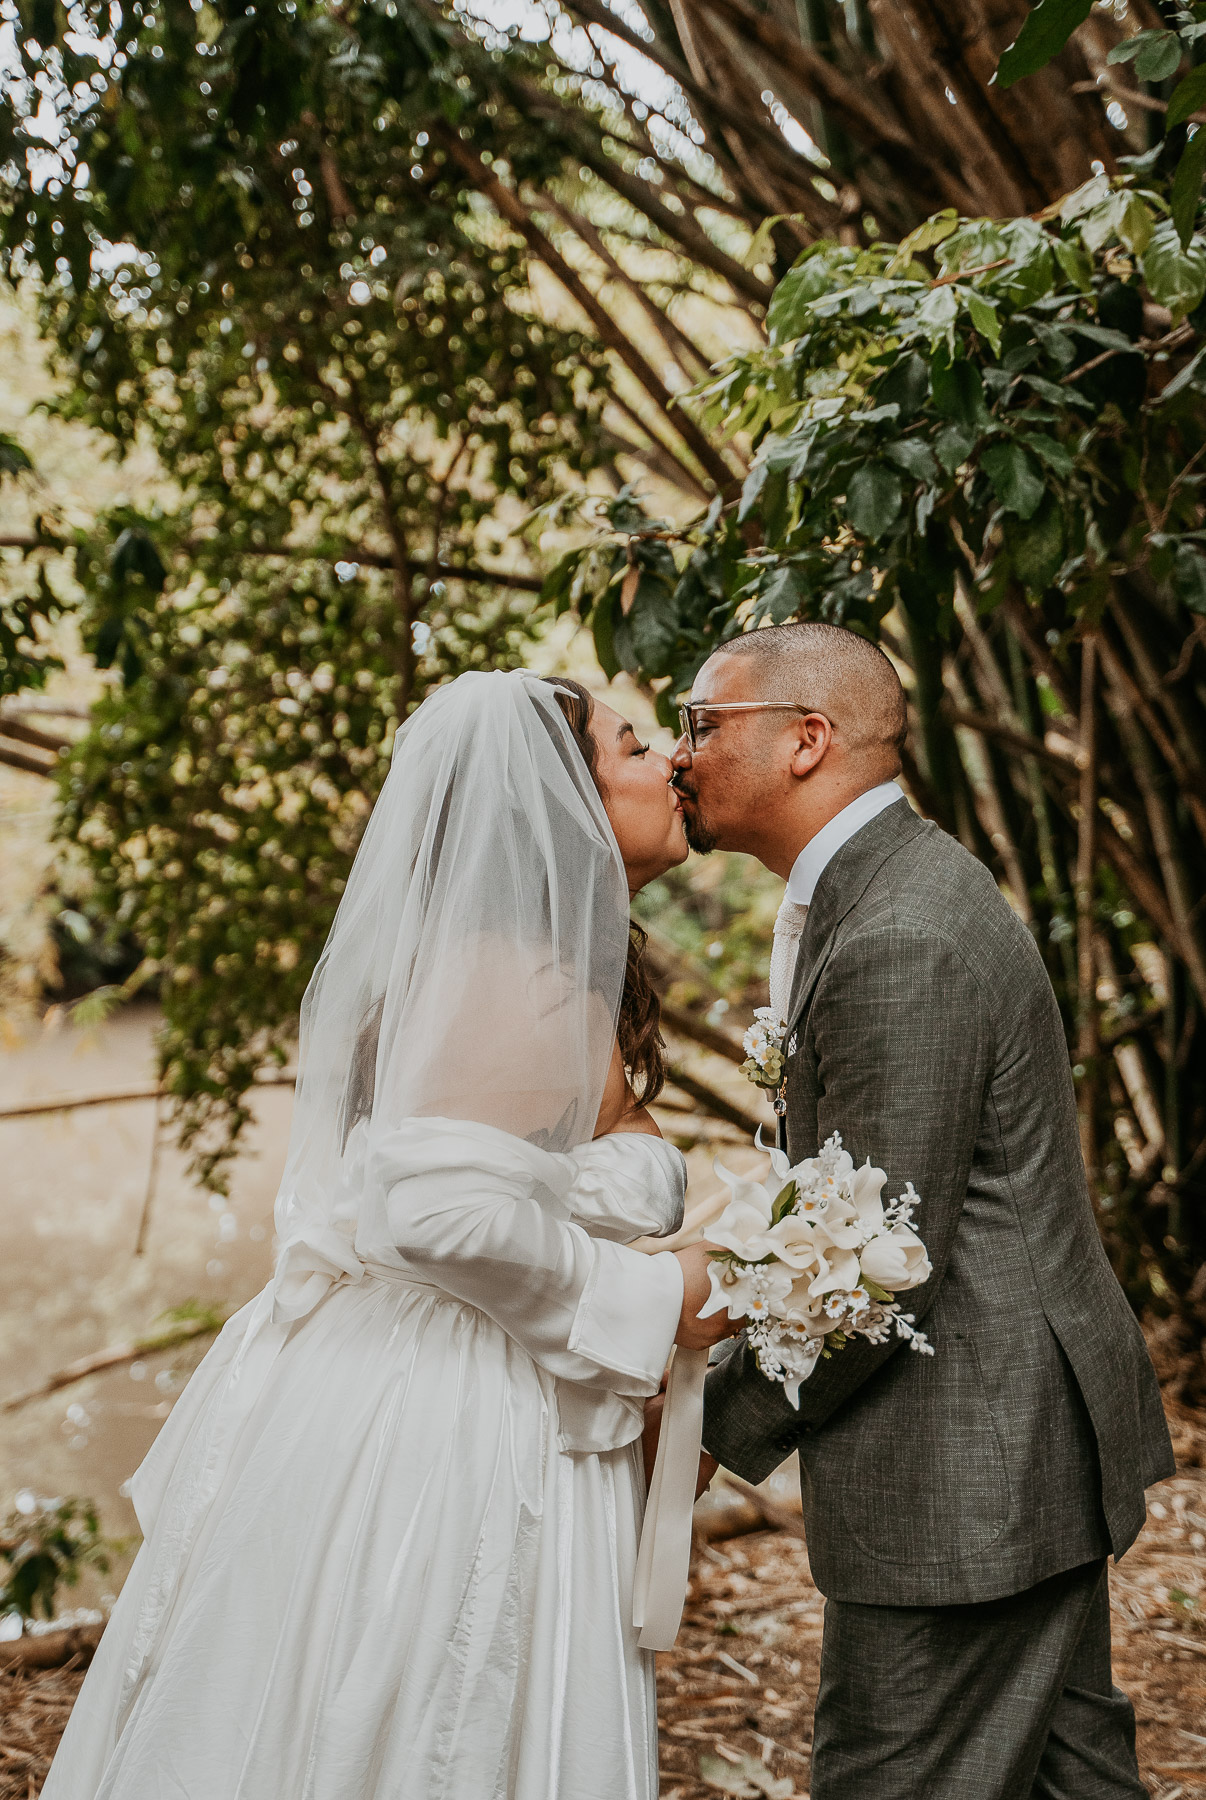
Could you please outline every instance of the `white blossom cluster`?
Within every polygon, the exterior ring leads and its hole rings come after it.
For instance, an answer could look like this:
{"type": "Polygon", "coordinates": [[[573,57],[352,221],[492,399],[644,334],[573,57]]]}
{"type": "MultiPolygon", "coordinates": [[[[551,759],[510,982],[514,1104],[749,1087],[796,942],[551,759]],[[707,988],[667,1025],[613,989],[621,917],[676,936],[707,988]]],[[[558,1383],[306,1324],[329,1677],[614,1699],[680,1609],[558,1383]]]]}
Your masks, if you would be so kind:
{"type": "Polygon", "coordinates": [[[748,1340],[764,1375],[783,1384],[792,1406],[798,1406],[799,1389],[823,1353],[842,1347],[853,1334],[881,1344],[895,1332],[914,1350],[930,1356],[934,1349],[894,1296],[924,1283],[933,1271],[925,1246],[911,1223],[920,1198],[910,1182],[897,1200],[882,1202],[886,1173],[867,1162],[857,1169],[836,1132],[817,1155],[792,1166],[779,1150],[770,1151],[771,1170],[764,1183],[733,1174],[717,1161],[715,1166],[733,1196],[708,1236],[723,1249],[715,1254],[710,1272],[711,1294],[700,1314],[702,1318],[726,1309],[730,1319],[746,1321],[748,1340]]]}
{"type": "Polygon", "coordinates": [[[747,1059],[742,1065],[743,1072],[755,1085],[777,1091],[782,1080],[784,1067],[783,1040],[786,1027],[770,1007],[756,1009],[753,1023],[744,1033],[743,1044],[747,1059]]]}

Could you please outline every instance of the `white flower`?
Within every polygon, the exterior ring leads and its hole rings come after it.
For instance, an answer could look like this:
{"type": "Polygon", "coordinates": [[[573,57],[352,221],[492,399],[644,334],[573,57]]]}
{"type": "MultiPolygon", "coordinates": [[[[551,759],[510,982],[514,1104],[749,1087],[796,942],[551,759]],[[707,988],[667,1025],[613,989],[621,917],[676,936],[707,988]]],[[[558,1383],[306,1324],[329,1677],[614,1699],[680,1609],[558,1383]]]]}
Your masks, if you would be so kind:
{"type": "MultiPolygon", "coordinates": [[[[782,1384],[792,1405],[797,1407],[799,1389],[828,1345],[838,1348],[854,1333],[880,1345],[895,1333],[923,1355],[933,1355],[933,1348],[891,1296],[926,1281],[932,1270],[923,1242],[910,1225],[919,1197],[909,1183],[899,1198],[883,1203],[886,1174],[868,1160],[858,1169],[835,1132],[815,1155],[793,1166],[778,1149],[769,1151],[770,1171],[762,1182],[733,1174],[717,1161],[714,1166],[730,1188],[730,1202],[708,1235],[723,1248],[710,1269],[710,1295],[699,1317],[722,1312],[745,1322],[749,1344],[764,1375],[782,1384]]],[[[761,1086],[780,1049],[771,1041],[769,1009],[763,1009],[745,1044],[761,1086]]]]}
{"type": "Polygon", "coordinates": [[[873,1237],[863,1250],[859,1260],[864,1275],[891,1294],[915,1288],[928,1280],[932,1272],[932,1266],[923,1242],[911,1228],[903,1224],[897,1224],[873,1237]]]}
{"type": "Polygon", "coordinates": [[[748,1057],[742,1070],[754,1084],[766,1088],[778,1089],[782,1078],[784,1065],[783,1042],[786,1026],[769,1007],[756,1009],[754,1022],[744,1034],[743,1045],[748,1057]]]}
{"type": "Polygon", "coordinates": [[[794,1271],[818,1270],[823,1242],[818,1239],[817,1229],[812,1220],[791,1211],[763,1234],[770,1248],[767,1253],[774,1254],[794,1271]]]}
{"type": "Polygon", "coordinates": [[[883,1170],[873,1167],[868,1158],[863,1166],[854,1172],[851,1181],[851,1201],[860,1223],[868,1233],[883,1225],[884,1213],[881,1196],[887,1177],[883,1170]]]}
{"type": "Polygon", "coordinates": [[[697,1315],[701,1320],[725,1309],[732,1320],[744,1318],[758,1322],[779,1316],[779,1309],[790,1293],[792,1286],[791,1272],[781,1265],[754,1266],[714,1261],[709,1268],[711,1294],[697,1315]]]}
{"type": "Polygon", "coordinates": [[[838,1289],[851,1289],[857,1285],[860,1279],[859,1255],[852,1249],[833,1247],[821,1252],[818,1272],[810,1286],[810,1292],[814,1295],[822,1295],[838,1289]]]}

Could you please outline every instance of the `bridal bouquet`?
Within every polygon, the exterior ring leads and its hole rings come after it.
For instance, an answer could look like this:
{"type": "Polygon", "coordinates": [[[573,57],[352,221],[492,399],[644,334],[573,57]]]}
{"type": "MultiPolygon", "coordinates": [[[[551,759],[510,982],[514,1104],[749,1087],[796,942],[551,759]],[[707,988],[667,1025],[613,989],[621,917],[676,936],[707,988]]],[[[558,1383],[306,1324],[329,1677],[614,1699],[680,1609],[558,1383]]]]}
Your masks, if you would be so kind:
{"type": "Polygon", "coordinates": [[[903,1195],[885,1205],[880,1196],[887,1176],[868,1162],[857,1170],[836,1132],[817,1155],[792,1166],[779,1150],[770,1150],[771,1170],[764,1183],[734,1175],[718,1162],[713,1165],[731,1189],[731,1200],[707,1236],[724,1248],[713,1255],[710,1296],[698,1316],[705,1317],[726,1309],[730,1318],[747,1321],[747,1336],[763,1374],[783,1385],[791,1405],[798,1407],[800,1384],[812,1373],[821,1355],[844,1346],[853,1334],[881,1344],[895,1332],[920,1354],[933,1355],[933,1348],[896,1301],[896,1294],[922,1285],[933,1272],[924,1244],[911,1225],[920,1197],[909,1182],[903,1195]]]}

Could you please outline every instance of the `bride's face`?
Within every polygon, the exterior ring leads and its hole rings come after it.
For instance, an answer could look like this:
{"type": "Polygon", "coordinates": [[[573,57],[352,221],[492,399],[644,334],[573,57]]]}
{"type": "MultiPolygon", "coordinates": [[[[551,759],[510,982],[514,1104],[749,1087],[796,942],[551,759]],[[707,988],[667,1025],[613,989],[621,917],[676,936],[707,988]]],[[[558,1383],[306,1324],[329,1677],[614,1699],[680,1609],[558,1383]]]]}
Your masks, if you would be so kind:
{"type": "Polygon", "coordinates": [[[688,853],[681,802],[670,783],[673,771],[668,758],[644,745],[630,723],[596,699],[588,726],[597,750],[597,778],[603,801],[625,865],[631,893],[685,860],[688,853]]]}

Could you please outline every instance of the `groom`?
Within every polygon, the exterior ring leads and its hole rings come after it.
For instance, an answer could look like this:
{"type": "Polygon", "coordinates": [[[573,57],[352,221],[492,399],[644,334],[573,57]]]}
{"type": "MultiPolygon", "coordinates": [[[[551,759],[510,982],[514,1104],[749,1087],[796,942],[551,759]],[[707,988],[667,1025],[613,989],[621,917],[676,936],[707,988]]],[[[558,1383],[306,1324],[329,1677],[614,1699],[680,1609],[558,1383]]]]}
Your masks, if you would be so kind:
{"type": "Polygon", "coordinates": [[[836,1130],[855,1159],[884,1167],[893,1196],[911,1179],[923,1198],[915,1220],[933,1263],[932,1279],[906,1299],[936,1349],[932,1359],[859,1339],[820,1363],[792,1408],[740,1339],[708,1378],[703,1443],[727,1468],[756,1483],[798,1449],[812,1574],[828,1600],[813,1747],[812,1800],[1108,1800],[1140,1796],[1131,1705],[1111,1680],[1106,1558],[1126,1551],[1145,1521],[1144,1488],[1174,1471],[1157,1385],[1138,1327],[1103,1253],[1087,1192],[1065,1034],[1039,951],[981,863],[911,808],[894,783],[907,723],[902,689],[890,661],[862,637],[814,622],[763,629],[730,641],[698,673],[673,761],[692,846],[750,852],[788,882],[772,960],[772,1005],[786,1019],[786,1151],[793,1162],[811,1155],[836,1130]]]}

